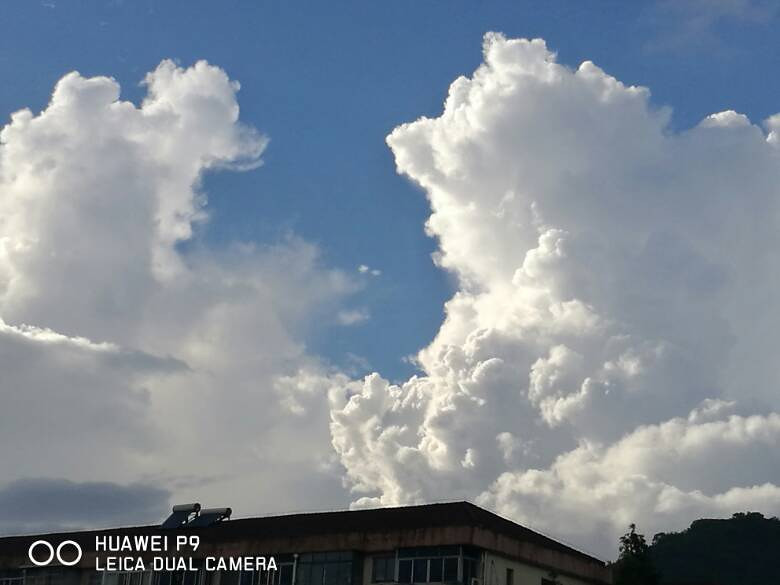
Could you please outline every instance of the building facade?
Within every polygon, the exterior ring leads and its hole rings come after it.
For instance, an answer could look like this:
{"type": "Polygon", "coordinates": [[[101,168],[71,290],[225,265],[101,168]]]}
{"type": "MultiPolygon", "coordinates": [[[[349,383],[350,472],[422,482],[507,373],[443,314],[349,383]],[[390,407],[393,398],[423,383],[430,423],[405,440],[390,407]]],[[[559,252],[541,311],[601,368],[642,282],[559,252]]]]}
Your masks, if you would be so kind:
{"type": "Polygon", "coordinates": [[[466,502],[382,509],[316,513],[229,520],[230,511],[200,510],[199,506],[178,506],[164,525],[0,538],[0,585],[469,585],[606,585],[612,582],[608,566],[600,560],[466,502]],[[197,548],[184,546],[186,555],[174,549],[178,536],[185,543],[197,541],[197,548]],[[169,543],[166,551],[151,550],[153,538],[169,543]],[[251,563],[260,558],[274,562],[247,569],[242,559],[251,563]],[[218,567],[220,561],[240,564],[243,568],[218,567]],[[61,544],[61,560],[48,554],[61,544]],[[43,539],[47,544],[35,544],[31,560],[30,547],[43,539]],[[187,566],[175,566],[186,559],[187,566]],[[120,543],[131,544],[120,549],[120,543]]]}

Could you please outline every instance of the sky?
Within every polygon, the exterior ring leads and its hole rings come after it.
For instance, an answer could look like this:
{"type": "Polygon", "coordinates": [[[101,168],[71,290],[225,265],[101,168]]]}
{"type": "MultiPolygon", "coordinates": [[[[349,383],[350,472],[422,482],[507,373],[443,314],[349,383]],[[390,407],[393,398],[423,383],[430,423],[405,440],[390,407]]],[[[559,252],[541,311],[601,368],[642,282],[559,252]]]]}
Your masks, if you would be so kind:
{"type": "Polygon", "coordinates": [[[319,2],[8,1],[0,8],[0,345],[0,455],[5,471],[0,492],[0,533],[158,521],[176,501],[232,506],[238,516],[467,499],[605,558],[614,558],[618,537],[632,521],[648,534],[684,528],[694,518],[749,510],[778,514],[780,421],[775,352],[780,326],[778,264],[779,105],[777,10],[771,3],[747,0],[688,0],[680,2],[319,2]]]}

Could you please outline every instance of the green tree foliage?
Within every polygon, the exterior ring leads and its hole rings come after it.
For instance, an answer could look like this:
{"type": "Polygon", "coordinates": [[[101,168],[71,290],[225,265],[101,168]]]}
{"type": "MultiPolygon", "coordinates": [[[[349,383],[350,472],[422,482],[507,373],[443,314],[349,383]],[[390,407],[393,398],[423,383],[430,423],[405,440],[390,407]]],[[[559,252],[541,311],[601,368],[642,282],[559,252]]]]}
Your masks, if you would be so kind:
{"type": "Polygon", "coordinates": [[[694,521],[688,529],[678,533],[664,533],[656,534],[649,549],[649,556],[660,574],[662,585],[736,585],[780,583],[780,521],[776,518],[765,518],[761,513],[736,513],[729,519],[703,519],[694,521]]]}
{"type": "Polygon", "coordinates": [[[619,558],[612,566],[614,585],[655,585],[659,584],[658,575],[649,553],[649,547],[644,536],[636,531],[636,525],[631,523],[629,532],[620,537],[619,558]]]}

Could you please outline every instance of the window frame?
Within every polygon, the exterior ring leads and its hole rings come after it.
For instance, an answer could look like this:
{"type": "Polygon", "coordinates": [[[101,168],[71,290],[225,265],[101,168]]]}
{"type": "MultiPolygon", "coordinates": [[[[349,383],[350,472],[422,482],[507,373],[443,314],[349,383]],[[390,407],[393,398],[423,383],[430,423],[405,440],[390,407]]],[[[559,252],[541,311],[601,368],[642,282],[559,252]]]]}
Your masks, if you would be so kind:
{"type": "Polygon", "coordinates": [[[371,583],[396,583],[397,555],[387,555],[378,555],[371,557],[372,566],[371,569],[371,583]],[[377,571],[378,563],[382,562],[384,578],[382,579],[378,578],[377,571]]]}

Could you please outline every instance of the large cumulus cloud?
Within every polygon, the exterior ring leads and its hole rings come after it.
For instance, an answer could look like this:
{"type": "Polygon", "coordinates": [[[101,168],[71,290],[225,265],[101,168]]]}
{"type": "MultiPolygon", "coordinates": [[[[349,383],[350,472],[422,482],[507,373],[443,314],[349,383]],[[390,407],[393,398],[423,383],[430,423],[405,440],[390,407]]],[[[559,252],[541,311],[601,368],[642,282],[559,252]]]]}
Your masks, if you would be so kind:
{"type": "MultiPolygon", "coordinates": [[[[320,491],[323,505],[335,506],[342,490],[333,468],[316,466],[331,454],[326,441],[328,431],[321,398],[319,415],[301,413],[292,421],[285,420],[276,380],[304,368],[321,376],[329,368],[306,350],[307,333],[320,316],[335,313],[356,285],[347,275],[322,267],[317,248],[293,235],[269,244],[234,242],[216,249],[193,237],[208,218],[206,195],[200,186],[203,173],[220,169],[245,170],[257,167],[268,138],[239,122],[238,87],[222,70],[202,61],[186,69],[164,60],[144,81],[148,93],[140,105],[121,100],[118,82],[106,77],[85,78],[74,72],[59,80],[48,105],[40,114],[21,109],[0,132],[0,448],[5,481],[49,481],[49,492],[75,490],[69,482],[115,482],[129,487],[140,481],[157,486],[156,503],[172,492],[177,498],[232,505],[245,513],[291,508],[301,503],[301,484],[320,491]]],[[[135,522],[149,521],[152,507],[142,505],[135,522]]]]}
{"type": "Polygon", "coordinates": [[[332,395],[331,438],[356,492],[356,505],[395,504],[462,496],[474,498],[512,516],[608,555],[628,522],[638,520],[648,532],[676,527],[694,517],[752,507],[776,514],[780,469],[770,447],[777,442],[777,361],[774,355],[780,336],[780,229],[780,158],[777,115],[760,127],[732,110],[711,115],[691,130],[672,131],[669,110],[652,105],[647,88],[626,86],[588,61],[573,70],[559,63],[542,40],[511,40],[491,33],[485,37],[484,62],[473,75],[453,82],[441,115],[399,126],[387,137],[399,171],[423,188],[432,209],[425,228],[440,244],[434,261],[457,277],[458,291],[446,305],[446,318],[433,342],[417,355],[423,373],[397,386],[375,374],[332,395]]]}

